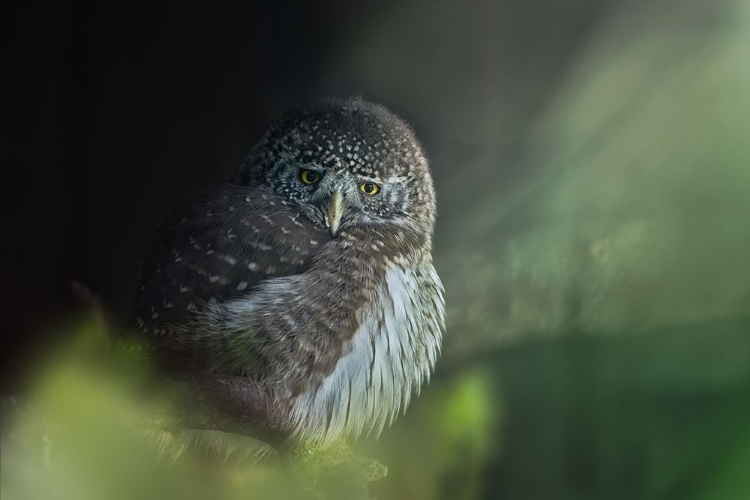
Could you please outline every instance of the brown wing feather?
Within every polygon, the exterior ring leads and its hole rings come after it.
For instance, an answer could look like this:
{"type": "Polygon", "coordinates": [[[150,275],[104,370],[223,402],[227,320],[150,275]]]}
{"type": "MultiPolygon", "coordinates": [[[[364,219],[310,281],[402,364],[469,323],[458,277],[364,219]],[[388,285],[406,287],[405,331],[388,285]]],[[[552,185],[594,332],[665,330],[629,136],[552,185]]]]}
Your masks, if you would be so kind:
{"type": "Polygon", "coordinates": [[[253,288],[267,278],[298,274],[306,269],[319,246],[332,237],[326,230],[315,225],[275,195],[246,187],[225,183],[206,192],[175,213],[163,223],[150,245],[143,263],[139,287],[133,301],[133,313],[125,332],[155,335],[168,334],[169,328],[189,322],[211,302],[222,302],[253,293],[253,288]]]}

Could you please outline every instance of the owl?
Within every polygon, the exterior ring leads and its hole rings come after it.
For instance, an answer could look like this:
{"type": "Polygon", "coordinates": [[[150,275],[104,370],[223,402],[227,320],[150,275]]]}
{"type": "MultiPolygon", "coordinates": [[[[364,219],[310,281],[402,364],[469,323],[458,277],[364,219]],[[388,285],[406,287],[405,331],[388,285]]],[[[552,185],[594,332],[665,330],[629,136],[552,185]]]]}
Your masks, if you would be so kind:
{"type": "Polygon", "coordinates": [[[443,286],[432,264],[431,247],[436,214],[435,195],[427,160],[411,128],[383,106],[357,98],[327,100],[285,115],[270,127],[243,162],[236,177],[204,192],[162,224],[151,244],[143,264],[131,320],[122,340],[142,342],[161,367],[193,374],[231,374],[253,380],[274,400],[289,409],[283,419],[292,439],[328,444],[343,438],[380,433],[404,408],[429,378],[439,353],[444,327],[443,286]]]}

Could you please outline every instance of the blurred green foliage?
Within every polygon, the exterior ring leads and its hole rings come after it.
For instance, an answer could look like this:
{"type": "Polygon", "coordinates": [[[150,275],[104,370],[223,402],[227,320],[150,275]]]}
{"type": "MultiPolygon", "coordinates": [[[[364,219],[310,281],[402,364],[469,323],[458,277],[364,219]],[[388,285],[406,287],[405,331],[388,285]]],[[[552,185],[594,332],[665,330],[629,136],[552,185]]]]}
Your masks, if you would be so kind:
{"type": "Polygon", "coordinates": [[[98,325],[87,323],[72,330],[70,343],[38,370],[32,390],[29,394],[3,402],[3,423],[0,495],[4,499],[29,500],[47,498],[84,500],[88,499],[239,498],[297,498],[301,496],[302,487],[277,467],[238,463],[230,459],[223,461],[188,453],[179,457],[163,447],[166,441],[157,424],[165,415],[164,404],[145,393],[142,379],[116,372],[105,332],[98,325]]]}

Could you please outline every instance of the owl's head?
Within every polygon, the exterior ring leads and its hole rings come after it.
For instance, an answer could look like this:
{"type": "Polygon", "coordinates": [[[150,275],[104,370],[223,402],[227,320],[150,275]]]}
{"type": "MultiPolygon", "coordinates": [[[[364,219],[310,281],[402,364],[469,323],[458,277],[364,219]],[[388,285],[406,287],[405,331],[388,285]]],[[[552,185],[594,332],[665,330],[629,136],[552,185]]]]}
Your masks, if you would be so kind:
{"type": "Polygon", "coordinates": [[[426,158],[411,128],[383,106],[357,98],[343,100],[331,99],[288,114],[271,126],[243,163],[239,180],[246,185],[270,190],[300,210],[314,223],[330,228],[333,235],[350,228],[383,224],[398,225],[413,231],[431,233],[435,216],[435,196],[426,158]]]}

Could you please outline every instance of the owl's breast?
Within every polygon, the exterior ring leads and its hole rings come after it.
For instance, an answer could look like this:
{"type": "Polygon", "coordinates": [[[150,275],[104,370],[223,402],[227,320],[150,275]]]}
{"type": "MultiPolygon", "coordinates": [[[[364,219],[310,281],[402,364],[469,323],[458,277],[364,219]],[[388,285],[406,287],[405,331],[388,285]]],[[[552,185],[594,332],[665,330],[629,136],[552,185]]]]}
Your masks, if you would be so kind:
{"type": "Polygon", "coordinates": [[[412,394],[428,381],[438,355],[444,327],[444,305],[442,284],[430,262],[414,266],[390,264],[385,268],[383,280],[356,312],[358,326],[352,337],[344,343],[341,354],[332,371],[321,382],[298,395],[294,403],[294,423],[299,437],[327,441],[331,441],[343,436],[356,436],[369,433],[378,434],[407,406],[412,394]]]}

